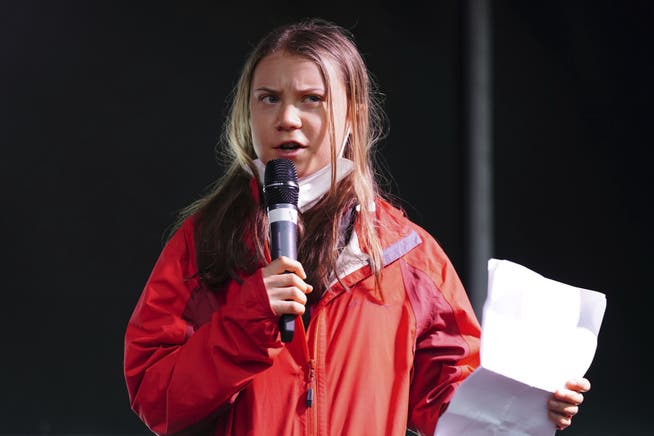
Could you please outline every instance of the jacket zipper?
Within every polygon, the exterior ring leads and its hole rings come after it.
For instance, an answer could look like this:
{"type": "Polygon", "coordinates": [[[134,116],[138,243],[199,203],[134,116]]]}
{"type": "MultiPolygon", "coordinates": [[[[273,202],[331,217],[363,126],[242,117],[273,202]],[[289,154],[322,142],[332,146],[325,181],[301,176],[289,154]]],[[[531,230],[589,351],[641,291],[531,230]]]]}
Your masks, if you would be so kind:
{"type": "Polygon", "coordinates": [[[308,379],[308,386],[306,394],[306,407],[311,408],[313,404],[314,398],[314,361],[312,358],[309,362],[308,379]]]}
{"type": "Polygon", "coordinates": [[[305,400],[308,424],[308,433],[313,436],[317,436],[319,432],[318,427],[319,412],[318,410],[317,373],[317,353],[319,352],[317,343],[318,333],[318,329],[320,321],[320,314],[318,311],[312,321],[313,325],[313,341],[308,341],[307,344],[309,360],[308,364],[307,383],[307,388],[305,400]]]}

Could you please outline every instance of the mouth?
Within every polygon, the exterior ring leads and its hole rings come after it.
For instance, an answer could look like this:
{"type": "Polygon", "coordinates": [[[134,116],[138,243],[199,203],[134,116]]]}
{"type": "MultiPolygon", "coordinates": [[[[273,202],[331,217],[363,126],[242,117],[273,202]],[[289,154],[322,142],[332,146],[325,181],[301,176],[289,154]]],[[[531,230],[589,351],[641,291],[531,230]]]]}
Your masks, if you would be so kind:
{"type": "Polygon", "coordinates": [[[288,151],[290,151],[297,150],[305,147],[301,144],[293,141],[289,141],[281,144],[274,148],[281,150],[288,151]]]}

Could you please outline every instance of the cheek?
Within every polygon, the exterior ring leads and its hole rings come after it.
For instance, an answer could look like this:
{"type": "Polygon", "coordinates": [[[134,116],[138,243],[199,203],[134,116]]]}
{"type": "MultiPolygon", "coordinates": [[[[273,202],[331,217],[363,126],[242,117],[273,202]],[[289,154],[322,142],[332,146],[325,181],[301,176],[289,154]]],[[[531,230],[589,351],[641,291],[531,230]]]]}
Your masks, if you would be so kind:
{"type": "Polygon", "coordinates": [[[305,132],[306,132],[314,137],[314,140],[324,143],[329,143],[329,137],[327,117],[325,115],[316,113],[312,113],[304,117],[304,121],[303,123],[305,132]]]}
{"type": "Polygon", "coordinates": [[[265,130],[262,127],[262,120],[260,116],[256,116],[252,115],[250,122],[250,132],[253,144],[256,150],[258,150],[263,139],[265,130]]]}

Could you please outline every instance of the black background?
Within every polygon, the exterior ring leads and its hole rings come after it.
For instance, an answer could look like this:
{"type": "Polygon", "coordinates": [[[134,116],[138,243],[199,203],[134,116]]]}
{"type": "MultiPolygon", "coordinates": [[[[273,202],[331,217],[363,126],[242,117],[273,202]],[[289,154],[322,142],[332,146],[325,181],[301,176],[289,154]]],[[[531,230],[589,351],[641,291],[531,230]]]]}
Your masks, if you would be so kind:
{"type": "MultiPolygon", "coordinates": [[[[256,40],[275,25],[307,16],[322,16],[351,29],[385,97],[391,130],[379,153],[393,179],[391,189],[403,199],[408,214],[438,238],[465,280],[465,180],[463,144],[462,7],[455,0],[366,3],[244,2],[167,2],[0,1],[1,98],[3,269],[0,434],[148,434],[129,407],[122,372],[122,340],[126,324],[177,210],[197,198],[220,173],[214,153],[229,94],[245,56],[256,40]]],[[[553,279],[606,293],[608,303],[595,360],[587,375],[594,386],[568,435],[645,435],[650,419],[652,377],[645,356],[650,340],[652,233],[650,154],[654,66],[651,35],[654,7],[649,1],[529,2],[514,0],[493,3],[495,216],[495,257],[513,260],[553,279]]]]}

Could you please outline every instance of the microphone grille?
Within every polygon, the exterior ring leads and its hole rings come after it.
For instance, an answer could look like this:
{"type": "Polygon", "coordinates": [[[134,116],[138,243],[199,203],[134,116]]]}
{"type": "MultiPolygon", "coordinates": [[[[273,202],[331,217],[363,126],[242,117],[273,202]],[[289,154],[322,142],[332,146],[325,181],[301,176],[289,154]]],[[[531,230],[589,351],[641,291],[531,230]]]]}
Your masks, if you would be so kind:
{"type": "Polygon", "coordinates": [[[295,166],[291,160],[283,158],[277,158],[269,161],[266,165],[264,176],[264,195],[267,207],[277,204],[291,204],[297,206],[299,194],[299,188],[295,166]]]}

